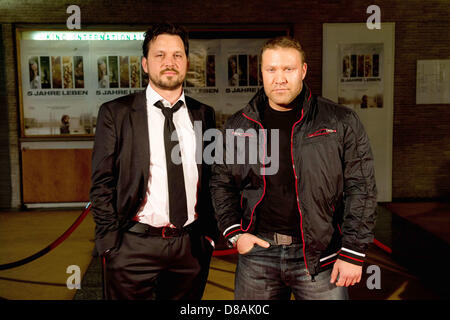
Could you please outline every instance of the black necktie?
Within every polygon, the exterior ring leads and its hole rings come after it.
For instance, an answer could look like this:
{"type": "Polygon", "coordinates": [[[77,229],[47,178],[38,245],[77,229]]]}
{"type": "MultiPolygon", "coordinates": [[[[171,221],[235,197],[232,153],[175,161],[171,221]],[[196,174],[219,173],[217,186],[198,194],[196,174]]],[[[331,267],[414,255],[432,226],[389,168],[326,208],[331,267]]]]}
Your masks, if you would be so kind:
{"type": "Polygon", "coordinates": [[[164,137],[166,160],[168,182],[169,204],[169,212],[170,222],[178,228],[182,228],[187,220],[188,215],[184,176],[182,163],[180,160],[180,164],[175,164],[172,160],[171,154],[173,149],[178,144],[178,137],[175,126],[173,122],[173,113],[180,109],[184,102],[180,100],[172,107],[170,108],[164,106],[160,100],[153,105],[160,108],[165,118],[164,127],[164,137]],[[174,135],[174,141],[170,138],[174,135]]]}

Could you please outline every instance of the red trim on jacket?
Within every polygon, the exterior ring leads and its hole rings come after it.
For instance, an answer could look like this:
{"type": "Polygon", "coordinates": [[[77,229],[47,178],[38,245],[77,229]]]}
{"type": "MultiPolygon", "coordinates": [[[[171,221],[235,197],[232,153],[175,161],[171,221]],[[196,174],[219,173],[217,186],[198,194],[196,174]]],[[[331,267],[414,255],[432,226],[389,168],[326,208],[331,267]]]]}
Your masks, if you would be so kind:
{"type": "Polygon", "coordinates": [[[241,229],[237,229],[233,231],[230,232],[223,237],[227,238],[230,234],[237,232],[238,231],[244,231],[242,230],[242,226],[241,224],[241,229]]]}
{"type": "Polygon", "coordinates": [[[342,232],[340,227],[338,223],[337,225],[338,229],[341,235],[342,235],[342,232]]]}
{"type": "Polygon", "coordinates": [[[265,171],[265,166],[266,146],[266,136],[264,130],[264,128],[261,123],[249,117],[244,113],[242,113],[243,116],[249,120],[250,120],[258,124],[263,130],[264,137],[263,152],[263,179],[264,186],[263,191],[263,193],[260,199],[255,205],[252,210],[250,222],[248,226],[245,230],[242,227],[242,219],[241,222],[241,229],[245,232],[247,232],[251,225],[253,220],[253,215],[256,208],[262,200],[264,197],[266,188],[265,171]]]}
{"type": "Polygon", "coordinates": [[[308,135],[309,138],[322,135],[326,135],[332,133],[334,133],[338,132],[334,129],[320,129],[313,133],[308,135]]]}
{"type": "Polygon", "coordinates": [[[321,268],[332,263],[336,262],[338,260],[336,259],[331,261],[330,261],[320,266],[321,268]]]}
{"type": "Polygon", "coordinates": [[[365,261],[358,259],[342,254],[341,252],[340,255],[341,256],[357,261],[364,263],[363,262],[365,261]]]}

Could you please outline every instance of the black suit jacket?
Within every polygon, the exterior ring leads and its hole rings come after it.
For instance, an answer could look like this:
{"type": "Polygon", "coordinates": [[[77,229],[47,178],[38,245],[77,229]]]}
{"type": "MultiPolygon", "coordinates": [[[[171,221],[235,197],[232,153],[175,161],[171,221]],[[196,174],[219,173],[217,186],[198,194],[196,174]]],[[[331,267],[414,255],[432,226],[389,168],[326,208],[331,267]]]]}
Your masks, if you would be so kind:
{"type": "MultiPolygon", "coordinates": [[[[115,247],[120,239],[121,232],[130,225],[144,198],[148,184],[150,159],[146,96],[145,90],[139,93],[128,95],[103,104],[99,110],[97,122],[92,162],[92,183],[90,193],[91,208],[96,226],[96,244],[98,252],[102,253],[106,250],[115,247]]],[[[217,240],[219,233],[213,211],[209,189],[210,167],[204,163],[197,164],[199,176],[196,210],[201,233],[217,240]]],[[[186,96],[185,98],[191,121],[202,121],[202,135],[205,130],[215,127],[215,114],[212,108],[186,96]]],[[[202,153],[205,147],[203,140],[197,137],[198,141],[202,141],[202,153]]],[[[163,139],[163,131],[160,138],[163,139]]]]}

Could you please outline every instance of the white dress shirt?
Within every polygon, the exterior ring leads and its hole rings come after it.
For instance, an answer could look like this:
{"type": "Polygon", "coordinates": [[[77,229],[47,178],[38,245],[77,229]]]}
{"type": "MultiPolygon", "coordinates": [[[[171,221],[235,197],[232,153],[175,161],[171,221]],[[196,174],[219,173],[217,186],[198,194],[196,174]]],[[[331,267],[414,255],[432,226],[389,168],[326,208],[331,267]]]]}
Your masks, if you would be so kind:
{"type": "MultiPolygon", "coordinates": [[[[165,118],[161,110],[154,105],[155,102],[160,101],[167,107],[173,107],[170,103],[159,95],[149,84],[146,90],[150,158],[149,177],[146,195],[136,216],[135,220],[155,227],[172,226],[169,219],[169,203],[164,134],[164,126],[165,118]]],[[[182,100],[184,104],[178,111],[173,114],[173,121],[178,135],[181,153],[184,178],[187,201],[188,217],[185,226],[193,222],[197,217],[195,210],[197,198],[198,174],[197,165],[195,159],[196,142],[194,128],[189,116],[185,101],[184,90],[178,100],[182,100]]]]}

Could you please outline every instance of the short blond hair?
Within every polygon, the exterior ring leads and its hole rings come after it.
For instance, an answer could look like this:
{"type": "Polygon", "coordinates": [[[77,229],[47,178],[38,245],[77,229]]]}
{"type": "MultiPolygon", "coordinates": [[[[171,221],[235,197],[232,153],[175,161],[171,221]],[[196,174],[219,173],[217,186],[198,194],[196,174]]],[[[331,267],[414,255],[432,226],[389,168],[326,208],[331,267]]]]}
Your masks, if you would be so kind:
{"type": "Polygon", "coordinates": [[[291,48],[296,49],[300,53],[302,60],[303,63],[307,62],[306,61],[306,56],[304,51],[299,41],[289,36],[281,36],[269,40],[264,44],[261,50],[261,57],[265,50],[269,49],[284,48],[291,48]]]}

